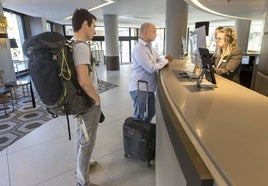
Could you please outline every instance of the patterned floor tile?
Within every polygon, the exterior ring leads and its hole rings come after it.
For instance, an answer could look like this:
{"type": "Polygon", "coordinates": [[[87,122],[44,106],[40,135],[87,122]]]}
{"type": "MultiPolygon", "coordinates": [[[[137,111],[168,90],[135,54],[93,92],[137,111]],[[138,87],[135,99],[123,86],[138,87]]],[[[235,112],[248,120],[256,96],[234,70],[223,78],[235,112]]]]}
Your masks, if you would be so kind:
{"type": "MultiPolygon", "coordinates": [[[[35,98],[36,106],[37,107],[33,108],[32,103],[28,96],[24,97],[21,90],[17,90],[18,95],[17,96],[17,100],[14,101],[15,110],[16,111],[12,112],[11,106],[8,111],[9,115],[4,115],[4,111],[0,109],[0,151],[4,149],[8,146],[43,124],[53,118],[47,111],[44,105],[43,105],[38,97],[35,91],[35,98]]],[[[111,83],[99,80],[99,87],[98,92],[102,93],[111,89],[118,86],[111,83]]]]}

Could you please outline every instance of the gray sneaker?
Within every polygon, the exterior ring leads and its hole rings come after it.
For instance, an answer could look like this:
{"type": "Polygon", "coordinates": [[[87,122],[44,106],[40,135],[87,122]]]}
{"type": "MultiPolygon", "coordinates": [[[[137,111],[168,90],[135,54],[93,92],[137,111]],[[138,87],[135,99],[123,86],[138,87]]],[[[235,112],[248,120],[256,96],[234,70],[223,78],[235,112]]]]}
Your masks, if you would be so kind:
{"type": "MultiPolygon", "coordinates": [[[[101,186],[93,183],[90,183],[90,186],[101,186]]],[[[77,185],[77,186],[81,186],[78,182],[77,185]]]]}
{"type": "Polygon", "coordinates": [[[90,183],[90,186],[101,186],[93,183],[90,183]]]}
{"type": "Polygon", "coordinates": [[[90,168],[94,168],[97,164],[97,161],[93,160],[91,160],[90,163],[90,168]]]}

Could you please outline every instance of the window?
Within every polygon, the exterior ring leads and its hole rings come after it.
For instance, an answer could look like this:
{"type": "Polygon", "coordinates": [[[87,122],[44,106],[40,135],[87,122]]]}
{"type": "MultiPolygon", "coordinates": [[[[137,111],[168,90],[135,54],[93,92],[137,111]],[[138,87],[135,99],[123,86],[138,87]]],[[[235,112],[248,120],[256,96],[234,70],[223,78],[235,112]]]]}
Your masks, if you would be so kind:
{"type": "MultiPolygon", "coordinates": [[[[64,27],[66,37],[67,36],[72,36],[74,33],[72,25],[65,25],[64,27]]],[[[102,26],[97,26],[95,27],[96,33],[95,37],[96,36],[104,36],[105,34],[104,27],[102,26]]]]}
{"type": "Polygon", "coordinates": [[[95,28],[96,32],[96,36],[105,36],[105,34],[104,27],[96,26],[95,28]]]}
{"type": "Polygon", "coordinates": [[[11,50],[12,58],[14,60],[19,60],[21,61],[25,59],[25,58],[22,51],[22,45],[25,39],[24,36],[23,26],[22,21],[21,15],[17,14],[12,12],[4,11],[4,15],[7,19],[8,25],[7,31],[9,39],[15,39],[17,43],[18,46],[19,47],[11,50]]]}
{"type": "Polygon", "coordinates": [[[63,33],[67,36],[72,36],[73,34],[73,29],[71,25],[65,25],[64,28],[65,33],[63,33]]]}
{"type": "Polygon", "coordinates": [[[261,48],[261,44],[262,40],[264,22],[262,21],[252,21],[251,24],[250,32],[248,42],[248,52],[260,52],[261,48]]]}
{"type": "MultiPolygon", "coordinates": [[[[263,21],[259,21],[255,20],[257,21],[251,21],[250,31],[248,41],[248,47],[247,45],[248,51],[246,52],[254,52],[259,53],[261,49],[261,46],[263,31],[264,22],[263,21]]],[[[210,51],[215,51],[215,45],[214,30],[220,25],[226,27],[231,27],[235,29],[235,21],[233,20],[229,20],[231,21],[222,22],[215,24],[215,23],[210,26],[209,31],[209,35],[207,38],[207,46],[210,51]]]]}
{"type": "Polygon", "coordinates": [[[132,38],[133,36],[135,36],[133,37],[138,36],[139,32],[138,34],[138,29],[136,28],[131,28],[130,30],[132,38]]]}
{"type": "Polygon", "coordinates": [[[118,28],[118,33],[119,37],[122,36],[130,36],[130,32],[129,28],[118,28]]]}
{"type": "Polygon", "coordinates": [[[165,38],[165,29],[163,28],[157,28],[157,36],[155,40],[155,41],[152,42],[153,47],[155,48],[158,54],[158,55],[163,56],[165,51],[164,50],[165,46],[164,48],[165,38]]]}
{"type": "MultiPolygon", "coordinates": [[[[139,35],[139,29],[137,28],[129,28],[120,27],[118,28],[119,44],[119,55],[120,63],[127,63],[131,62],[131,53],[138,39],[139,35]]],[[[96,29],[96,34],[93,38],[94,50],[98,50],[97,51],[101,50],[105,53],[106,53],[105,48],[105,31],[103,26],[96,26],[95,31],[96,29]]],[[[158,28],[157,31],[157,36],[153,44],[157,52],[160,56],[164,55],[165,32],[165,28],[158,28]]],[[[67,25],[66,24],[64,28],[65,30],[65,35],[67,36],[71,36],[73,35],[73,31],[72,26],[67,25]]]]}
{"type": "Polygon", "coordinates": [[[53,31],[53,24],[50,22],[46,22],[46,25],[47,31],[51,31],[49,32],[53,31]]]}

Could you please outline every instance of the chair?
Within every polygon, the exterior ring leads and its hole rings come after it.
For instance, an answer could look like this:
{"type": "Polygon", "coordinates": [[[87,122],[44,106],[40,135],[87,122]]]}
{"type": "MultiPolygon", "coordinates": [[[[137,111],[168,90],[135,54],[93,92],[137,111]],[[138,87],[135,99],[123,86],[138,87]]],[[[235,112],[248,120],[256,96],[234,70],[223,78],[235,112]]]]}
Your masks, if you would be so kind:
{"type": "Polygon", "coordinates": [[[3,69],[0,68],[0,87],[4,87],[4,83],[3,76],[4,72],[3,69]]]}
{"type": "Polygon", "coordinates": [[[2,107],[0,107],[0,110],[4,110],[4,115],[7,115],[8,105],[11,101],[12,108],[12,111],[14,111],[13,96],[12,90],[9,88],[5,88],[3,78],[4,71],[1,68],[0,71],[0,104],[2,104],[2,107]]]}

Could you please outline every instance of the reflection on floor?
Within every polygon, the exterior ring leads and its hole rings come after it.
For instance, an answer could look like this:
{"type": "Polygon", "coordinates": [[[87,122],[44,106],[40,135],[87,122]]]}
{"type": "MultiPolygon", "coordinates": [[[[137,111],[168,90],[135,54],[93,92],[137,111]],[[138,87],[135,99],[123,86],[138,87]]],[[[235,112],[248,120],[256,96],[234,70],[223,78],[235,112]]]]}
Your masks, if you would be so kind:
{"type": "MultiPolygon", "coordinates": [[[[75,129],[72,118],[71,123],[72,140],[68,141],[68,135],[66,121],[65,117],[59,117],[48,122],[16,142],[4,150],[0,152],[0,173],[1,177],[0,182],[0,186],[73,186],[76,184],[74,174],[75,165],[74,160],[74,137],[75,129]]],[[[128,85],[130,65],[120,65],[120,71],[106,71],[106,66],[101,66],[97,67],[99,79],[116,84],[118,87],[101,94],[102,104],[102,109],[106,117],[105,123],[100,124],[97,137],[96,145],[93,154],[93,158],[98,161],[98,165],[90,173],[91,178],[94,183],[104,186],[155,186],[155,167],[148,168],[146,163],[136,160],[125,158],[123,151],[122,126],[124,119],[132,114],[132,105],[130,97],[128,93],[128,85]]]]}

